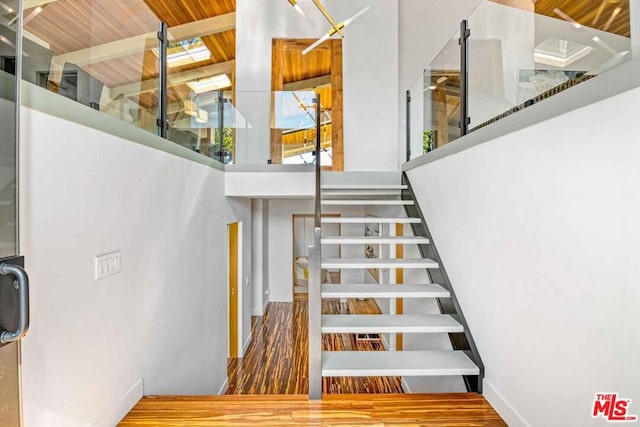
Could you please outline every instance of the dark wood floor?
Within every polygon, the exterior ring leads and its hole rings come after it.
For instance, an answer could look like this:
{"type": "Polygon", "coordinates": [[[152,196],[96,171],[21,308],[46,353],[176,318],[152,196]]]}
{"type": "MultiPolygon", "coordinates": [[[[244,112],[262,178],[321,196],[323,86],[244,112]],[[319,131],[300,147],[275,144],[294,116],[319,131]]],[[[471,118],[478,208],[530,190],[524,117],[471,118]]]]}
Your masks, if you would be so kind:
{"type": "Polygon", "coordinates": [[[481,395],[464,393],[460,394],[413,395],[409,394],[345,395],[328,395],[321,401],[308,401],[307,396],[293,395],[214,396],[208,397],[144,397],[119,425],[123,427],[160,426],[366,426],[381,426],[502,427],[507,426],[481,395]]]}
{"type": "MultiPolygon", "coordinates": [[[[228,394],[308,394],[308,319],[307,302],[303,299],[298,299],[292,303],[271,303],[264,317],[254,317],[252,327],[253,339],[243,359],[230,359],[228,369],[229,385],[228,394]]],[[[400,379],[393,377],[356,377],[354,378],[324,378],[323,383],[323,391],[328,394],[343,393],[403,393],[400,379]]],[[[373,342],[358,342],[353,334],[328,334],[323,336],[323,349],[328,350],[350,350],[371,351],[384,349],[381,344],[373,342]]],[[[373,300],[360,301],[350,298],[347,303],[341,303],[337,300],[327,300],[323,302],[323,314],[339,314],[343,313],[372,314],[379,313],[379,309],[373,300]]]]}

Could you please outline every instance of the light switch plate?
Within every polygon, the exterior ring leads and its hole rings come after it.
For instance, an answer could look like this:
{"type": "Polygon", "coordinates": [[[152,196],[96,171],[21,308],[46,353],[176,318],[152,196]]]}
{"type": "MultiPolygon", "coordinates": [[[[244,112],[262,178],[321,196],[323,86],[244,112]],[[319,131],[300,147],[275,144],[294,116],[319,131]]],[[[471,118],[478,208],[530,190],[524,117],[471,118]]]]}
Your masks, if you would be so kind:
{"type": "Polygon", "coordinates": [[[121,255],[120,251],[113,252],[97,256],[95,259],[95,271],[96,281],[112,275],[119,273],[121,270],[121,255]]]}

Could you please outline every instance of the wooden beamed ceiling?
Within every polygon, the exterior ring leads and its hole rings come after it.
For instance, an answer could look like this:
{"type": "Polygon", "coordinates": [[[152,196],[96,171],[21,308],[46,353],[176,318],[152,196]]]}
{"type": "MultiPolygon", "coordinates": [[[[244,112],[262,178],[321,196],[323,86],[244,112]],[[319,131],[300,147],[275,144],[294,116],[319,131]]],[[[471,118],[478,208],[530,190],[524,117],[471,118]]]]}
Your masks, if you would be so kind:
{"type": "Polygon", "coordinates": [[[534,1],[530,0],[489,0],[493,2],[521,9],[558,19],[563,19],[554,10],[558,9],[583,26],[593,28],[626,37],[630,37],[631,30],[630,21],[630,13],[629,0],[538,0],[534,1]],[[614,16],[614,11],[619,7],[621,12],[614,16]],[[607,24],[613,14],[614,18],[607,28],[607,24]]]}
{"type": "MultiPolygon", "coordinates": [[[[60,0],[44,5],[43,10],[24,26],[27,31],[47,43],[55,58],[89,49],[86,57],[91,58],[91,49],[104,48],[110,43],[131,39],[136,52],[118,56],[117,52],[106,60],[88,61],[79,65],[85,71],[111,88],[153,79],[158,77],[158,57],[152,48],[156,46],[155,35],[161,20],[168,24],[170,35],[172,28],[235,12],[236,4],[235,0],[206,1],[202,0],[60,0]],[[148,34],[148,39],[141,37],[148,34]]],[[[171,75],[216,64],[229,63],[235,59],[235,29],[220,31],[212,29],[212,34],[200,36],[211,53],[211,59],[168,69],[171,75]]],[[[140,97],[133,95],[130,99],[141,99],[144,107],[153,108],[156,104],[157,94],[147,93],[140,97]]],[[[172,88],[174,94],[184,93],[184,88],[172,88]]]]}

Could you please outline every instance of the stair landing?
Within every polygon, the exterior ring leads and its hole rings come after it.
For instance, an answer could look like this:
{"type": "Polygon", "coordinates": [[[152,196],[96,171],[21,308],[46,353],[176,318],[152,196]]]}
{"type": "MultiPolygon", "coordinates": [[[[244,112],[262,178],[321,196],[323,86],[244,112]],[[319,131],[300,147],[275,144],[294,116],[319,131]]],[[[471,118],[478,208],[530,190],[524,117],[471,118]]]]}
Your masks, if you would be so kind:
{"type": "Polygon", "coordinates": [[[407,425],[460,427],[465,426],[508,426],[482,396],[474,393],[454,394],[378,394],[326,395],[322,401],[309,401],[307,395],[268,395],[214,396],[144,397],[118,426],[124,427],[149,426],[251,426],[362,425],[407,425]]]}

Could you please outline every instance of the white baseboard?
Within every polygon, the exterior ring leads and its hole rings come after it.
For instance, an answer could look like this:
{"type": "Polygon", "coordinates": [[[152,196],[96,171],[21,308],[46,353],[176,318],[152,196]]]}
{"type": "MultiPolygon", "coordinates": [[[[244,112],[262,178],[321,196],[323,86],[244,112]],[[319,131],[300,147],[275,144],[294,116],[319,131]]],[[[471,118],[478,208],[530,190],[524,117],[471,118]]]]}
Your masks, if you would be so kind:
{"type": "Polygon", "coordinates": [[[112,427],[117,425],[129,412],[144,395],[143,379],[139,379],[124,395],[121,400],[111,407],[99,420],[94,423],[94,427],[112,427]]]}
{"type": "Polygon", "coordinates": [[[491,404],[496,411],[510,427],[531,427],[505,398],[498,392],[494,386],[485,379],[483,381],[483,395],[487,401],[491,404]]]}
{"type": "Polygon", "coordinates": [[[228,389],[228,384],[229,386],[228,380],[228,376],[223,383],[218,393],[218,395],[224,395],[228,389]]]}
{"type": "Polygon", "coordinates": [[[405,379],[405,377],[401,377],[401,381],[402,387],[405,393],[412,393],[412,392],[405,379]]]}
{"type": "Polygon", "coordinates": [[[240,357],[244,357],[244,353],[245,354],[247,349],[251,343],[252,339],[252,334],[250,333],[242,347],[242,353],[240,356],[240,357]]]}

